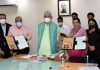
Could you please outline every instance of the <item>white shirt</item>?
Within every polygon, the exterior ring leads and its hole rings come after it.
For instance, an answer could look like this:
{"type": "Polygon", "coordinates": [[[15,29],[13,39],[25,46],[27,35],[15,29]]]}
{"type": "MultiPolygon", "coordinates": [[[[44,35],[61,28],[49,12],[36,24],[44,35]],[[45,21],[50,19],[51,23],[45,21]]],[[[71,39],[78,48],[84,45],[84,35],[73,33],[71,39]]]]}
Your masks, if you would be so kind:
{"type": "Polygon", "coordinates": [[[62,33],[66,35],[67,36],[69,36],[71,29],[71,28],[65,25],[61,25],[63,26],[58,28],[60,28],[60,33],[62,33]]]}
{"type": "Polygon", "coordinates": [[[97,23],[99,28],[100,28],[100,23],[97,23]]]}
{"type": "Polygon", "coordinates": [[[2,24],[1,25],[3,31],[4,37],[6,34],[6,23],[2,24]]]}

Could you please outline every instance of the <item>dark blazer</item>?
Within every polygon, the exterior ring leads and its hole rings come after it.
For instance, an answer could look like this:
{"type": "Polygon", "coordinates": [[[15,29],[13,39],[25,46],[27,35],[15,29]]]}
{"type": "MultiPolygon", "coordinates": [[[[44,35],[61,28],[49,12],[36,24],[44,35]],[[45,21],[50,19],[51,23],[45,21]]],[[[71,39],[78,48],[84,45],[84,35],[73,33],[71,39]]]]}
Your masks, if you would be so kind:
{"type": "MultiPolygon", "coordinates": [[[[11,55],[10,54],[10,50],[6,42],[6,40],[4,36],[4,34],[0,23],[0,47],[3,51],[5,53],[3,57],[6,58],[10,57],[11,55]]],[[[9,29],[11,25],[11,24],[6,23],[6,37],[8,34],[9,29]]]]}

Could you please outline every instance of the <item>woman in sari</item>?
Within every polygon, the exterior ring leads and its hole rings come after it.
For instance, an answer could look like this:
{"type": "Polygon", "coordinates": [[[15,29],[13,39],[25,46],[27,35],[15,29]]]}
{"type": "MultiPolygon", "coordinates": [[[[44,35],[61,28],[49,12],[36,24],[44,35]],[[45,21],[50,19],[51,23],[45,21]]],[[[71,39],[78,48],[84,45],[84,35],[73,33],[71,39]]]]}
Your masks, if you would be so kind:
{"type": "MultiPolygon", "coordinates": [[[[73,18],[73,27],[70,33],[70,36],[68,37],[73,38],[84,36],[86,36],[86,33],[85,28],[84,30],[81,26],[81,23],[79,18],[75,18],[74,20],[73,18]]],[[[70,50],[68,51],[69,57],[69,61],[72,62],[85,62],[85,60],[86,56],[85,58],[86,54],[85,49],[80,49],[82,50],[70,50]]]]}

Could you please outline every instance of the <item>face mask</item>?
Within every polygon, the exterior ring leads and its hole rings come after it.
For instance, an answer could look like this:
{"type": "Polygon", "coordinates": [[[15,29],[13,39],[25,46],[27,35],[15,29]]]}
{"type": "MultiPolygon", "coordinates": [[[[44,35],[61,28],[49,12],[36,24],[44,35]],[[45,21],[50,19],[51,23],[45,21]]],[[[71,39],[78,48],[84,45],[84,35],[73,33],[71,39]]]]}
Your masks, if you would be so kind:
{"type": "Polygon", "coordinates": [[[62,22],[58,22],[59,26],[62,26],[64,24],[62,22]]]}
{"type": "Polygon", "coordinates": [[[95,25],[89,25],[89,29],[95,28],[95,25]]]}
{"type": "Polygon", "coordinates": [[[22,25],[22,22],[16,22],[16,26],[19,27],[23,26],[22,25]]]}
{"type": "Polygon", "coordinates": [[[49,23],[50,22],[50,18],[46,18],[44,19],[46,23],[49,23]]]}
{"type": "Polygon", "coordinates": [[[7,21],[4,19],[0,19],[0,23],[3,24],[7,21]]]}

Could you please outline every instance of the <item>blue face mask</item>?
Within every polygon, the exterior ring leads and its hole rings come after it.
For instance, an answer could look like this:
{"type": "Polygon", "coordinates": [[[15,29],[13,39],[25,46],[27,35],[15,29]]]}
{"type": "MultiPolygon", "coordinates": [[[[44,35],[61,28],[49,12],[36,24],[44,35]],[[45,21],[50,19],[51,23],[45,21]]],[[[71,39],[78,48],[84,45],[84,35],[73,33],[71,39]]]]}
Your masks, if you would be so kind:
{"type": "Polygon", "coordinates": [[[23,26],[22,25],[22,22],[16,22],[16,26],[19,27],[23,26]]]}

